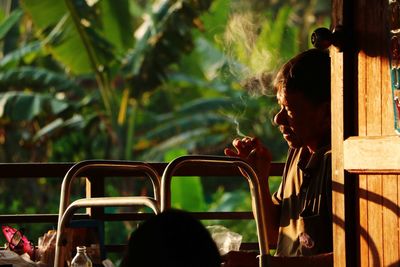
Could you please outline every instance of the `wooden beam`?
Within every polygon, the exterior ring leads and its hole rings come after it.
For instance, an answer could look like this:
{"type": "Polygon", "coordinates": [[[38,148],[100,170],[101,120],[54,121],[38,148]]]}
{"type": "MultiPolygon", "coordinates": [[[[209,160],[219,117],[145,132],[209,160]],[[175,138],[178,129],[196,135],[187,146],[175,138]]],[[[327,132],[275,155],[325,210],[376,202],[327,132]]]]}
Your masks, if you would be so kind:
{"type": "Polygon", "coordinates": [[[400,136],[360,136],[358,137],[350,137],[345,140],[343,145],[344,159],[344,169],[349,172],[363,174],[372,174],[376,173],[383,174],[400,174],[400,136]]]}
{"type": "MultiPolygon", "coordinates": [[[[332,142],[332,179],[333,185],[332,198],[333,226],[333,241],[334,263],[335,267],[346,267],[346,258],[345,229],[344,225],[345,219],[345,207],[344,186],[345,180],[343,166],[343,133],[344,129],[343,120],[343,53],[339,53],[335,48],[331,48],[331,91],[331,106],[332,142]],[[339,190],[335,187],[343,188],[339,190]]],[[[340,1],[333,1],[339,3],[340,1]]]]}

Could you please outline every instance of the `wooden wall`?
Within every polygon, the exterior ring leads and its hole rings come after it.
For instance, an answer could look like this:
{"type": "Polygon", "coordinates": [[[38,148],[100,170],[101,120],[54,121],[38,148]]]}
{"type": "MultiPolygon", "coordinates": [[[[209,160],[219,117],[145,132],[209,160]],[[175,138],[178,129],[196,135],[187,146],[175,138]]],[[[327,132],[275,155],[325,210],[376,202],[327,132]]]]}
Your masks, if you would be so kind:
{"type": "Polygon", "coordinates": [[[388,0],[352,0],[353,6],[343,5],[344,1],[333,0],[333,4],[343,9],[334,11],[333,24],[338,23],[338,16],[354,39],[349,41],[351,46],[342,52],[332,51],[334,72],[339,72],[333,76],[332,93],[333,158],[334,202],[334,216],[337,220],[334,227],[334,238],[335,266],[351,266],[352,262],[359,266],[400,266],[400,136],[396,136],[394,129],[394,118],[388,55],[389,48],[387,36],[388,0]],[[357,179],[353,196],[346,196],[344,191],[350,186],[345,177],[357,179]],[[350,220],[354,220],[355,247],[348,247],[353,245],[351,236],[343,224],[352,225],[350,220]],[[352,69],[346,68],[346,58],[352,60],[352,69]],[[346,80],[346,76],[353,75],[353,81],[346,80]],[[355,204],[352,210],[346,202],[355,204]],[[355,202],[351,202],[351,197],[355,197],[355,202]]]}
{"type": "MultiPolygon", "coordinates": [[[[377,147],[372,153],[381,154],[376,158],[377,166],[377,174],[359,174],[359,218],[360,266],[399,266],[399,250],[400,238],[399,231],[400,223],[399,216],[400,194],[400,176],[395,174],[386,174],[383,169],[390,157],[398,158],[395,154],[400,154],[399,150],[392,150],[398,145],[400,137],[395,138],[394,125],[393,101],[391,90],[390,72],[388,54],[389,49],[388,30],[387,23],[389,15],[388,6],[388,0],[383,1],[359,0],[355,9],[363,11],[355,14],[358,51],[358,62],[357,66],[358,72],[358,136],[375,137],[380,137],[375,140],[375,144],[380,142],[387,143],[377,147]],[[372,4],[376,7],[371,8],[372,4]]],[[[400,159],[397,166],[400,170],[400,159]]]]}

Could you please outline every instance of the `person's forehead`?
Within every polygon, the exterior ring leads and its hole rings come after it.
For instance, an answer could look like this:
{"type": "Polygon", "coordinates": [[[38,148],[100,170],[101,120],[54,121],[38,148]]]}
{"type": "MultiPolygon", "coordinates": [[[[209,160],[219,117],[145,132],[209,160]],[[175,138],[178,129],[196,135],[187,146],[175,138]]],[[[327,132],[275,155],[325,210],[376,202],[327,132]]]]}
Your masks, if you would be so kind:
{"type": "Polygon", "coordinates": [[[277,98],[278,103],[282,105],[292,105],[294,104],[305,100],[304,95],[302,92],[290,92],[289,94],[285,88],[282,88],[282,89],[278,91],[276,96],[277,98]]]}

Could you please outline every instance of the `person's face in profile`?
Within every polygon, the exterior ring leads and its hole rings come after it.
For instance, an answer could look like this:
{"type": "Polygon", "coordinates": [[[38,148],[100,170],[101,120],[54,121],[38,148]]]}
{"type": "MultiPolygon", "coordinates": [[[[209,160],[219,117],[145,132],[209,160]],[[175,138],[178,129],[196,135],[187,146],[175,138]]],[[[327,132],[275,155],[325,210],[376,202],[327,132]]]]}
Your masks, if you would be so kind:
{"type": "Polygon", "coordinates": [[[327,120],[329,120],[329,104],[324,104],[316,105],[309,100],[300,92],[295,92],[287,93],[287,89],[283,88],[277,92],[277,100],[281,110],[274,116],[274,121],[278,126],[284,138],[290,147],[295,148],[306,146],[312,151],[316,150],[326,134],[327,120]]]}

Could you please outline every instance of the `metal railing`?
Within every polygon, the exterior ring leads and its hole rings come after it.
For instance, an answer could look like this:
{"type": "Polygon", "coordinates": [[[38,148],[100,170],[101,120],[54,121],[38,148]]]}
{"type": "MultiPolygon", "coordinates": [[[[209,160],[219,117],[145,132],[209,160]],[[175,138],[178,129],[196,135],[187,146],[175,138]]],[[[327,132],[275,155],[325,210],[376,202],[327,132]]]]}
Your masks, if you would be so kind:
{"type": "MultiPolygon", "coordinates": [[[[53,178],[62,180],[72,168],[79,164],[71,163],[0,163],[0,179],[15,179],[24,178],[28,179],[53,178]]],[[[79,177],[87,177],[90,182],[86,190],[86,198],[104,197],[104,177],[113,176],[127,177],[138,176],[143,176],[143,168],[134,168],[125,166],[135,162],[129,161],[86,161],[90,163],[100,164],[106,162],[116,164],[123,168],[112,168],[108,167],[96,168],[84,168],[79,170],[79,177]]],[[[206,168],[196,164],[186,164],[175,171],[173,176],[224,176],[228,177],[235,176],[243,176],[238,168],[234,168],[226,165],[211,165],[206,168]]],[[[104,207],[95,207],[92,209],[88,209],[86,214],[74,214],[74,219],[84,219],[91,218],[106,221],[139,221],[147,219],[152,214],[142,213],[133,213],[109,214],[104,212],[104,207]]],[[[0,214],[0,224],[23,223],[58,223],[59,214],[46,214],[0,214]]],[[[250,210],[249,212],[192,212],[193,216],[200,220],[242,220],[253,219],[253,214],[250,210]]],[[[161,177],[168,163],[146,163],[144,168],[153,176],[161,177]]],[[[271,167],[270,176],[281,176],[283,172],[284,163],[273,163],[271,167]]],[[[121,249],[119,244],[106,244],[106,251],[117,251],[121,249]]],[[[154,185],[158,186],[154,179],[152,179],[154,185]]],[[[155,198],[160,198],[155,191],[155,198]]]]}

